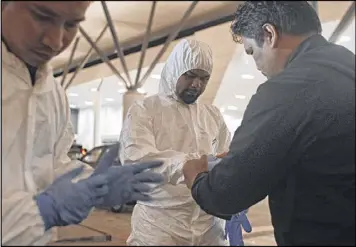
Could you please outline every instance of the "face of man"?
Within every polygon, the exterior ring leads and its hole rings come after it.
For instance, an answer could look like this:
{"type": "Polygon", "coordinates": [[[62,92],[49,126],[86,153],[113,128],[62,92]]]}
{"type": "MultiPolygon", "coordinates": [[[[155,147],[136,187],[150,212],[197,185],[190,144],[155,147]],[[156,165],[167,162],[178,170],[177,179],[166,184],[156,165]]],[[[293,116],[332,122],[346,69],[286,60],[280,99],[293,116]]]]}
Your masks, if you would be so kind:
{"type": "Polygon", "coordinates": [[[11,52],[27,64],[36,67],[44,64],[67,48],[70,44],[76,35],[80,22],[84,20],[86,11],[91,1],[8,1],[2,4],[2,36],[11,52]]]}
{"type": "Polygon", "coordinates": [[[276,75],[281,72],[284,68],[287,60],[292,50],[290,48],[295,41],[291,39],[298,39],[293,37],[287,41],[279,35],[274,26],[268,24],[263,25],[264,35],[264,41],[260,46],[255,39],[244,37],[242,37],[242,41],[245,49],[246,54],[251,55],[255,62],[257,68],[262,74],[268,78],[270,78],[276,75]]]}
{"type": "Polygon", "coordinates": [[[207,72],[203,70],[198,69],[194,69],[188,71],[179,77],[178,82],[177,80],[176,90],[177,94],[182,101],[187,104],[191,104],[195,102],[198,98],[205,90],[207,84],[210,78],[210,74],[207,72]]]}

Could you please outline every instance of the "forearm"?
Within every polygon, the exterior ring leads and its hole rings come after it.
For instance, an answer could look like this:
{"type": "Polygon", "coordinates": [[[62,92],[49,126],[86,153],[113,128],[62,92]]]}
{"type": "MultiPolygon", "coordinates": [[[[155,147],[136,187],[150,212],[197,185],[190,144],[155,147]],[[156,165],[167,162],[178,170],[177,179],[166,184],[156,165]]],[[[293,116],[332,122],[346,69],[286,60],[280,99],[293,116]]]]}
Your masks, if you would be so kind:
{"type": "Polygon", "coordinates": [[[192,196],[200,207],[208,213],[214,215],[233,215],[242,211],[248,208],[264,198],[266,195],[266,191],[262,185],[269,179],[267,173],[265,174],[266,178],[261,178],[256,172],[255,176],[251,176],[253,168],[246,164],[232,162],[233,158],[231,156],[224,159],[212,169],[212,171],[198,175],[195,180],[192,187],[192,196]]]}
{"type": "Polygon", "coordinates": [[[146,152],[142,152],[136,151],[132,147],[125,150],[121,149],[120,156],[121,163],[125,165],[130,163],[146,161],[159,160],[165,162],[162,166],[151,170],[155,172],[160,174],[164,176],[166,183],[169,183],[175,185],[184,183],[183,166],[186,161],[200,157],[199,153],[191,153],[187,154],[171,150],[159,151],[153,149],[145,148],[136,148],[136,150],[146,150],[146,152]]]}
{"type": "Polygon", "coordinates": [[[214,201],[212,197],[206,197],[205,195],[211,193],[206,193],[206,192],[202,186],[204,186],[204,181],[202,184],[202,180],[207,176],[208,172],[203,172],[199,174],[198,174],[195,179],[193,185],[191,189],[193,198],[196,202],[205,212],[209,214],[226,220],[230,220],[232,215],[230,214],[225,214],[219,213],[220,208],[219,210],[218,203],[214,201]],[[202,191],[204,192],[199,192],[202,191]]]}

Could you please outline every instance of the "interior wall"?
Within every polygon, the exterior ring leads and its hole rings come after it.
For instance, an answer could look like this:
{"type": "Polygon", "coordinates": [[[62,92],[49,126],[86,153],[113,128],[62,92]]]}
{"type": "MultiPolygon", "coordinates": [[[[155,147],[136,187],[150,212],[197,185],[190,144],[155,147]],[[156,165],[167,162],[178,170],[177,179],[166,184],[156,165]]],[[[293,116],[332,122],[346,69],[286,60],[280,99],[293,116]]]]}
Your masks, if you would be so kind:
{"type": "MultiPolygon", "coordinates": [[[[122,110],[121,106],[102,106],[100,114],[100,131],[101,141],[104,139],[110,139],[115,138],[118,140],[122,126],[122,110]]],[[[79,111],[78,124],[77,143],[82,144],[84,148],[90,149],[94,147],[94,110],[90,107],[91,108],[80,109],[79,111]]]]}

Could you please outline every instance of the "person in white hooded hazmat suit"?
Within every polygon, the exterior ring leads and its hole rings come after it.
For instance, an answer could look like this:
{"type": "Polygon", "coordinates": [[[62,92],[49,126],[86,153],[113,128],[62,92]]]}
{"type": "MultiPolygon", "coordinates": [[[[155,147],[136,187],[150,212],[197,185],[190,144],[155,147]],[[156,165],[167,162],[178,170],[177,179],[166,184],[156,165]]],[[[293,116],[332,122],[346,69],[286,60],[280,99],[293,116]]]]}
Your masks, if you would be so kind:
{"type": "Polygon", "coordinates": [[[127,245],[227,245],[224,236],[224,221],[216,217],[206,214],[194,201],[189,190],[184,183],[184,177],[182,173],[182,167],[188,160],[199,158],[203,155],[212,155],[227,152],[230,141],[230,134],[219,110],[214,106],[200,103],[196,101],[205,89],[213,69],[212,52],[207,44],[194,40],[183,40],[177,44],[167,60],[162,72],[159,87],[159,93],[136,102],[129,109],[123,126],[120,138],[120,159],[122,163],[127,163],[139,161],[160,160],[164,161],[164,166],[152,170],[162,174],[165,179],[165,184],[154,189],[150,194],[154,200],[147,202],[138,201],[134,208],[131,221],[132,231],[127,241],[127,245]]]}
{"type": "MultiPolygon", "coordinates": [[[[107,163],[100,167],[101,172],[94,171],[88,166],[84,168],[80,162],[71,161],[67,154],[73,142],[74,137],[70,120],[70,112],[64,89],[53,79],[53,72],[47,62],[68,47],[77,32],[80,21],[84,19],[85,12],[89,5],[90,1],[55,1],[1,1],[2,11],[2,96],[1,103],[2,111],[1,176],[2,190],[1,197],[2,219],[2,230],[1,241],[2,245],[45,245],[51,241],[51,233],[53,227],[77,224],[86,218],[94,207],[116,205],[134,200],[146,200],[150,198],[145,194],[151,187],[144,182],[158,182],[163,179],[161,175],[150,172],[141,172],[149,168],[156,167],[161,162],[132,165],[130,170],[125,167],[109,167],[112,163],[109,158],[107,163]]],[[[117,150],[113,157],[117,157],[117,150]]]]}

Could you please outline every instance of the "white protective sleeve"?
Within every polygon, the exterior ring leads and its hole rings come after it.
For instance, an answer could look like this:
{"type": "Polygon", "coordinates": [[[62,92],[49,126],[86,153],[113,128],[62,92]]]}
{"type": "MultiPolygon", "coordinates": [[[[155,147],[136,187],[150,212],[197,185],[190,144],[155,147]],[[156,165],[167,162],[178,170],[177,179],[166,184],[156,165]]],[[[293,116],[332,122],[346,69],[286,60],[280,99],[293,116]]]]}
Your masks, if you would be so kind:
{"type": "MultiPolygon", "coordinates": [[[[7,197],[7,196],[2,197],[2,236],[1,241],[3,245],[35,245],[36,243],[43,244],[47,244],[51,239],[50,235],[46,238],[45,238],[44,224],[35,200],[32,198],[36,195],[28,192],[20,191],[7,197]]],[[[74,140],[74,135],[72,130],[72,126],[70,122],[70,116],[65,121],[63,130],[55,145],[54,162],[54,179],[71,170],[82,165],[85,166],[84,172],[75,179],[74,182],[85,178],[91,175],[93,170],[90,166],[78,161],[71,161],[67,154],[74,140]]],[[[69,114],[69,106],[67,111],[69,114]]]]}
{"type": "Polygon", "coordinates": [[[182,169],[186,161],[200,158],[200,153],[185,153],[172,150],[165,150],[161,151],[157,150],[155,143],[155,138],[152,126],[152,119],[147,113],[147,109],[144,109],[140,104],[134,103],[128,111],[127,116],[124,122],[120,137],[120,160],[122,164],[129,164],[134,162],[154,160],[162,160],[164,163],[161,167],[153,169],[153,171],[162,174],[164,177],[166,182],[175,185],[184,183],[184,177],[182,169]]]}
{"type": "Polygon", "coordinates": [[[217,138],[216,154],[221,154],[229,151],[229,147],[231,142],[231,134],[227,127],[227,126],[222,115],[220,111],[217,107],[213,106],[214,111],[216,115],[219,120],[220,125],[219,123],[220,128],[218,137],[217,138]]]}

